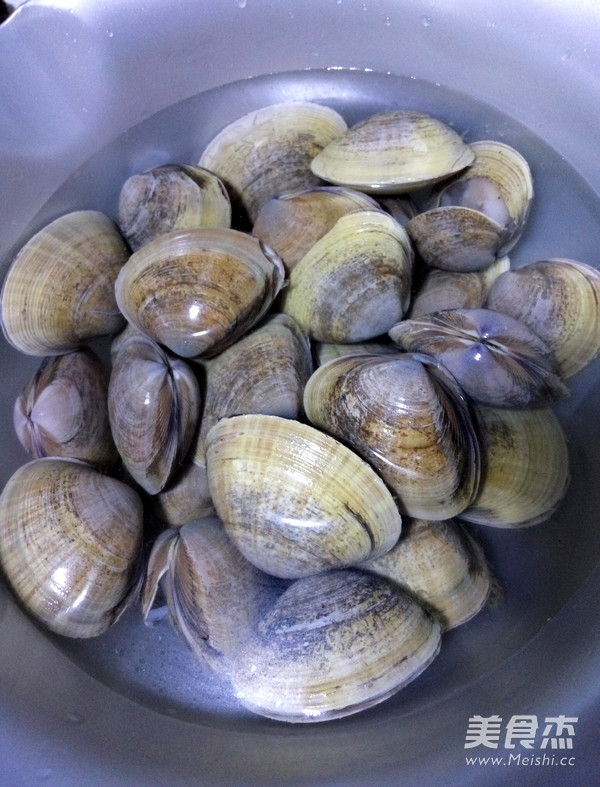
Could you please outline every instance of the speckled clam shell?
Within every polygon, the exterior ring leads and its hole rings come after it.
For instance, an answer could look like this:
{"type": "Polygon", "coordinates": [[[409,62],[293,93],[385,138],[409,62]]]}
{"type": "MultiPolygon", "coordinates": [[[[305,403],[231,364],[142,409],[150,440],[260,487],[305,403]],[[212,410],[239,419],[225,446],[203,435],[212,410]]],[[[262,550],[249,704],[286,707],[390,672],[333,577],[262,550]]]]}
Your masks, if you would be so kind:
{"type": "Polygon", "coordinates": [[[278,257],[262,247],[258,240],[242,232],[225,228],[203,228],[195,230],[169,233],[150,242],[133,254],[118,276],[115,286],[117,303],[129,322],[160,344],[183,358],[216,354],[232,343],[261,319],[271,305],[283,282],[284,275],[283,266],[278,257]]]}
{"type": "Polygon", "coordinates": [[[113,361],[108,390],[108,411],[112,433],[121,459],[134,480],[149,494],[155,494],[162,490],[182,462],[191,446],[200,417],[201,399],[199,383],[191,367],[183,360],[166,351],[138,330],[130,326],[113,343],[113,361]]]}
{"type": "Polygon", "coordinates": [[[150,554],[142,598],[142,612],[146,621],[158,590],[158,585],[162,578],[170,619],[173,626],[194,653],[217,673],[227,675],[238,650],[244,647],[259,619],[273,604],[285,588],[283,582],[263,573],[247,561],[231,542],[218,518],[211,517],[187,523],[179,529],[163,531],[156,540],[150,554]]]}
{"type": "Polygon", "coordinates": [[[392,325],[403,317],[410,301],[413,266],[413,252],[406,232],[391,216],[382,211],[356,211],[341,217],[330,231],[323,236],[300,261],[291,272],[288,285],[282,293],[281,309],[294,318],[312,339],[329,343],[361,342],[385,334],[392,325]]]}
{"type": "Polygon", "coordinates": [[[215,511],[210,492],[205,462],[195,462],[193,447],[187,457],[164,488],[158,493],[152,497],[150,503],[153,514],[158,520],[173,528],[179,527],[193,520],[199,519],[214,515],[215,511]]]}
{"type": "Polygon", "coordinates": [[[219,419],[226,416],[254,413],[297,419],[301,417],[304,387],[313,369],[309,339],[290,316],[279,313],[268,316],[262,324],[219,355],[205,363],[205,399],[199,433],[195,448],[195,462],[204,462],[206,435],[219,419]]]}
{"type": "Polygon", "coordinates": [[[58,634],[76,638],[93,637],[105,632],[118,618],[138,581],[139,562],[142,539],[142,503],[136,492],[130,487],[79,461],[56,458],[43,458],[26,463],[11,476],[0,497],[0,563],[8,581],[25,608],[48,628],[58,634]]]}
{"type": "Polygon", "coordinates": [[[234,120],[213,138],[200,157],[199,165],[212,171],[224,182],[234,203],[238,203],[253,223],[263,204],[273,196],[287,192],[319,185],[321,181],[311,172],[310,165],[312,160],[326,145],[345,131],[347,126],[343,118],[333,109],[311,102],[289,102],[263,107],[234,120]]]}
{"type": "Polygon", "coordinates": [[[295,578],[331,569],[346,567],[387,551],[398,539],[401,529],[401,518],[393,498],[375,471],[352,451],[333,438],[306,424],[275,416],[259,415],[243,415],[223,419],[208,433],[206,458],[209,484],[215,508],[229,535],[245,557],[262,570],[283,578],[295,578]]]}
{"type": "Polygon", "coordinates": [[[203,168],[184,164],[166,164],[129,176],[121,188],[118,206],[118,223],[132,250],[135,251],[154,238],[169,232],[204,227],[231,227],[231,205],[225,186],[215,174],[203,168]]]}
{"type": "Polygon", "coordinates": [[[520,238],[529,216],[533,192],[533,183],[530,168],[521,154],[510,146],[499,142],[485,140],[470,144],[476,158],[471,166],[448,184],[440,187],[433,196],[430,208],[416,216],[408,223],[407,229],[420,255],[428,265],[446,270],[465,271],[481,270],[498,258],[507,255],[520,238]]]}
{"type": "Polygon", "coordinates": [[[562,258],[555,258],[534,262],[503,274],[491,289],[487,301],[488,308],[503,312],[522,322],[538,335],[554,353],[559,374],[564,378],[569,378],[585,367],[600,352],[600,274],[597,269],[579,261],[562,258]]]}
{"type": "Polygon", "coordinates": [[[434,519],[448,519],[465,509],[474,499],[479,479],[479,452],[477,440],[467,404],[453,379],[429,357],[405,353],[397,356],[365,355],[342,357],[319,367],[310,378],[305,389],[304,406],[309,421],[351,447],[375,468],[393,491],[401,512],[410,516],[434,519]]]}
{"type": "Polygon", "coordinates": [[[26,384],[15,402],[13,418],[16,433],[22,445],[32,457],[57,456],[70,457],[107,467],[116,464],[117,452],[111,433],[107,404],[109,371],[88,347],[65,354],[45,358],[36,372],[26,384]]]}
{"type": "Polygon", "coordinates": [[[342,216],[352,211],[362,209],[379,209],[377,202],[369,196],[354,190],[338,187],[316,187],[285,194],[274,197],[264,204],[257,216],[251,233],[277,251],[289,273],[319,239],[329,231],[342,216]]]}
{"type": "Polygon", "coordinates": [[[497,278],[510,268],[510,260],[508,256],[504,256],[480,271],[466,272],[448,271],[432,268],[427,271],[412,299],[409,312],[407,316],[412,319],[447,309],[476,308],[484,307],[490,289],[497,278]]]}
{"type": "Polygon", "coordinates": [[[232,677],[233,688],[241,703],[255,713],[285,722],[317,722],[344,717],[373,706],[390,697],[421,674],[438,654],[440,646],[440,627],[413,599],[383,578],[352,570],[329,572],[295,581],[259,622],[257,630],[235,662],[232,677]]]}
{"type": "Polygon", "coordinates": [[[129,256],[129,250],[116,225],[105,215],[97,211],[77,211],[61,216],[40,230],[21,248],[10,267],[4,282],[1,295],[1,322],[6,340],[23,353],[40,356],[60,354],[76,349],[95,338],[116,333],[124,326],[124,320],[115,301],[114,284],[119,272],[129,256]]]}
{"type": "Polygon", "coordinates": [[[569,481],[569,457],[565,434],[554,412],[548,408],[517,410],[476,406],[474,410],[482,447],[482,479],[479,492],[472,505],[461,514],[461,519],[478,524],[504,528],[524,527],[539,524],[552,515],[565,495],[569,481]]]}
{"type": "Polygon", "coordinates": [[[325,181],[363,191],[381,194],[400,194],[422,188],[458,172],[473,162],[474,154],[458,133],[442,121],[427,114],[407,109],[382,111],[354,125],[345,133],[329,144],[312,162],[312,171],[325,181]]]}
{"type": "Polygon", "coordinates": [[[448,310],[401,322],[390,330],[389,334],[393,341],[407,351],[426,353],[435,358],[449,370],[463,390],[472,400],[489,406],[508,407],[543,406],[566,396],[568,391],[558,376],[554,355],[543,341],[524,324],[507,315],[486,308],[448,310]]]}
{"type": "Polygon", "coordinates": [[[414,596],[440,623],[443,630],[454,628],[472,619],[486,604],[492,588],[492,577],[482,548],[460,523],[453,520],[438,521],[420,520],[407,520],[402,536],[392,550],[379,558],[364,563],[361,568],[371,571],[392,581],[414,596]]]}

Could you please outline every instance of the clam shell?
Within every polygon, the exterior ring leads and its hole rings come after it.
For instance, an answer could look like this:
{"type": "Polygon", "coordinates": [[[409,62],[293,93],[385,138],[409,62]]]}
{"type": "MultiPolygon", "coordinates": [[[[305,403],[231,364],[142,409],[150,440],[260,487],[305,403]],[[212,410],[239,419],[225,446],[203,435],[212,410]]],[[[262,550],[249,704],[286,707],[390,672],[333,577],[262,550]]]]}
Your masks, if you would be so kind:
{"type": "Polygon", "coordinates": [[[229,535],[245,557],[263,571],[284,578],[295,578],[330,569],[346,567],[387,551],[398,539],[401,528],[401,518],[393,499],[383,482],[366,462],[333,438],[305,424],[275,416],[259,415],[243,415],[223,419],[208,433],[206,458],[209,484],[215,508],[229,535]]]}
{"type": "Polygon", "coordinates": [[[409,240],[403,228],[390,216],[382,211],[356,211],[341,217],[330,231],[320,239],[292,270],[288,285],[282,293],[281,309],[294,318],[312,339],[329,343],[361,342],[384,334],[396,322],[402,318],[409,305],[412,281],[413,255],[409,240]]]}
{"type": "Polygon", "coordinates": [[[313,342],[313,352],[317,366],[321,366],[329,361],[334,359],[351,355],[375,355],[379,354],[397,356],[400,352],[398,347],[390,342],[372,340],[367,342],[349,343],[344,344],[336,343],[313,342]]]}
{"type": "Polygon", "coordinates": [[[450,520],[443,521],[409,520],[405,525],[402,536],[392,550],[379,558],[365,562],[360,568],[376,573],[396,583],[411,595],[440,622],[443,630],[454,628],[472,619],[486,605],[492,586],[491,574],[481,547],[460,523],[450,520]]]}
{"type": "Polygon", "coordinates": [[[252,234],[274,249],[281,258],[288,272],[292,270],[295,266],[317,241],[331,229],[340,217],[352,211],[362,209],[378,209],[378,203],[367,195],[353,190],[337,187],[314,187],[314,188],[280,195],[269,200],[260,210],[253,225],[252,234]]]}
{"type": "Polygon", "coordinates": [[[108,389],[108,411],[113,437],[122,461],[134,480],[149,494],[155,494],[163,489],[183,460],[191,446],[200,417],[201,397],[199,385],[192,368],[183,360],[167,352],[141,332],[129,327],[115,342],[113,348],[113,364],[108,389]]]}
{"type": "Polygon", "coordinates": [[[11,476],[0,497],[0,564],[13,590],[26,609],[48,628],[61,635],[78,638],[97,636],[107,630],[121,613],[137,583],[142,536],[143,513],[141,500],[132,488],[79,461],[59,458],[35,459],[21,467],[11,476]]]}
{"type": "Polygon", "coordinates": [[[345,131],[347,127],[342,117],[333,109],[310,102],[290,102],[267,106],[251,112],[235,120],[227,126],[207,145],[199,161],[199,165],[214,172],[226,185],[233,203],[238,203],[253,223],[259,210],[271,197],[287,192],[319,185],[321,181],[311,172],[310,165],[312,160],[327,144],[345,131]]]}
{"type": "Polygon", "coordinates": [[[348,569],[300,579],[291,585],[259,623],[257,630],[235,661],[232,682],[236,695],[245,707],[261,715],[288,722],[315,722],[344,717],[372,706],[388,698],[422,673],[437,655],[440,645],[440,626],[411,598],[383,578],[348,569]]]}
{"type": "Polygon", "coordinates": [[[56,456],[71,457],[102,466],[113,466],[118,458],[109,423],[107,402],[109,373],[100,360],[90,349],[86,348],[62,355],[46,357],[34,375],[26,384],[15,402],[13,419],[16,433],[21,443],[32,457],[56,456]]]}
{"type": "Polygon", "coordinates": [[[150,169],[145,172],[131,175],[122,186],[119,197],[118,212],[118,223],[132,250],[135,251],[154,238],[169,232],[206,227],[231,227],[231,204],[225,187],[216,175],[201,167],[179,164],[167,164],[150,169]]]}
{"type": "Polygon", "coordinates": [[[463,271],[480,270],[509,252],[519,240],[528,219],[533,195],[533,181],[528,164],[520,153],[508,145],[495,141],[483,140],[471,144],[475,159],[471,166],[448,184],[440,187],[433,196],[430,209],[414,217],[407,225],[407,229],[420,255],[428,265],[446,270],[463,271]]]}
{"type": "Polygon", "coordinates": [[[38,232],[21,248],[10,267],[4,282],[1,295],[1,321],[6,340],[25,354],[41,356],[61,354],[75,349],[95,338],[116,333],[124,326],[124,320],[115,301],[114,284],[118,274],[129,255],[129,250],[116,225],[105,214],[95,211],[77,211],[57,218],[38,232]]]}
{"type": "Polygon", "coordinates": [[[195,449],[195,461],[201,463],[204,459],[206,435],[219,419],[226,416],[254,413],[279,416],[296,420],[301,416],[304,387],[312,371],[312,358],[308,338],[291,317],[278,313],[270,316],[258,327],[216,357],[205,362],[205,399],[198,439],[195,449]]]}
{"type": "Polygon", "coordinates": [[[214,515],[215,511],[209,488],[205,461],[199,463],[194,460],[192,448],[190,453],[180,468],[175,472],[170,480],[162,490],[151,498],[150,502],[154,515],[160,520],[172,528],[179,527],[191,521],[214,515]]]}
{"type": "Polygon", "coordinates": [[[239,649],[243,647],[260,618],[272,605],[285,588],[282,582],[259,571],[242,556],[227,536],[218,518],[212,517],[187,523],[178,530],[168,530],[159,535],[150,554],[142,598],[142,612],[146,621],[162,577],[172,625],[194,653],[218,674],[229,674],[232,662],[239,649]]]}
{"type": "Polygon", "coordinates": [[[352,126],[347,132],[331,142],[316,156],[311,165],[314,173],[325,181],[363,191],[381,194],[399,194],[419,189],[452,175],[472,163],[474,155],[460,135],[442,121],[420,112],[402,109],[385,111],[371,116],[352,126]]]}
{"type": "Polygon", "coordinates": [[[466,272],[447,271],[433,268],[428,270],[413,297],[408,315],[410,319],[421,317],[441,310],[467,308],[471,309],[484,307],[491,287],[497,278],[510,268],[510,261],[508,256],[504,256],[480,271],[466,272]]]}
{"type": "Polygon", "coordinates": [[[569,459],[566,439],[560,423],[550,408],[516,410],[476,406],[474,410],[482,447],[482,478],[478,494],[471,506],[461,513],[461,519],[478,524],[507,528],[525,527],[541,523],[552,515],[565,495],[569,481],[569,459]]]}
{"type": "Polygon", "coordinates": [[[479,452],[477,438],[466,401],[453,380],[428,357],[410,354],[395,356],[350,356],[331,361],[316,369],[305,387],[304,406],[309,421],[351,447],[375,468],[394,493],[401,512],[410,516],[442,520],[455,516],[472,502],[477,489],[479,477],[479,452]]]}
{"type": "Polygon", "coordinates": [[[449,370],[463,390],[471,399],[482,404],[500,407],[519,407],[542,406],[566,396],[568,391],[557,375],[554,355],[541,339],[525,325],[511,317],[489,309],[457,309],[436,312],[424,317],[400,322],[389,331],[391,339],[406,351],[426,353],[434,357],[449,370]]]}
{"type": "Polygon", "coordinates": [[[554,354],[559,374],[564,378],[570,377],[585,367],[600,352],[600,272],[583,262],[561,258],[554,258],[530,263],[517,270],[504,273],[491,289],[487,301],[488,308],[503,312],[522,322],[541,338],[554,354]]]}
{"type": "Polygon", "coordinates": [[[224,228],[202,228],[196,230],[168,233],[147,244],[133,254],[118,276],[115,286],[117,302],[127,320],[155,341],[184,358],[215,354],[223,350],[259,321],[269,308],[283,283],[284,273],[281,261],[261,245],[258,240],[244,233],[224,228]]]}

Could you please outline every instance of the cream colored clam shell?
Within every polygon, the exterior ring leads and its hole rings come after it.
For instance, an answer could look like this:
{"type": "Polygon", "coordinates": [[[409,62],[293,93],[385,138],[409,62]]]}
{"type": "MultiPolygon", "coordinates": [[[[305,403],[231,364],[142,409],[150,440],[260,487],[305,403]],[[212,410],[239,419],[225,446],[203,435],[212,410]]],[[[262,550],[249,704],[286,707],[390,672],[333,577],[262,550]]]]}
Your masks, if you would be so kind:
{"type": "Polygon", "coordinates": [[[400,194],[418,189],[454,174],[473,162],[474,154],[458,133],[445,123],[427,114],[411,110],[389,110],[371,116],[353,126],[344,134],[329,144],[312,162],[312,171],[325,181],[363,191],[384,194],[400,194]]]}
{"type": "Polygon", "coordinates": [[[288,285],[282,293],[281,309],[294,318],[313,339],[324,342],[360,342],[382,335],[404,316],[410,300],[413,266],[413,252],[406,232],[392,217],[382,211],[362,210],[343,215],[330,231],[323,236],[298,263],[291,272],[288,285]]]}
{"type": "Polygon", "coordinates": [[[275,416],[259,415],[242,415],[222,419],[208,433],[206,459],[209,485],[215,508],[229,535],[245,557],[264,571],[282,577],[293,578],[355,564],[388,550],[398,539],[401,529],[401,518],[393,498],[383,482],[371,467],[350,450],[333,438],[306,424],[275,416]]]}
{"type": "Polygon", "coordinates": [[[321,182],[311,171],[310,166],[312,160],[323,148],[347,129],[345,121],[335,110],[312,102],[290,102],[267,106],[251,112],[233,121],[213,138],[200,157],[199,165],[215,173],[226,185],[234,203],[238,201],[253,223],[260,209],[272,196],[317,185],[321,182]]]}
{"type": "Polygon", "coordinates": [[[569,481],[569,457],[565,434],[554,412],[548,408],[515,410],[476,406],[474,410],[481,438],[482,454],[482,479],[478,494],[473,503],[461,515],[461,519],[479,524],[507,528],[525,527],[541,523],[554,513],[566,493],[569,481]]]}
{"type": "Polygon", "coordinates": [[[76,638],[97,636],[107,630],[118,617],[129,599],[133,587],[137,584],[142,538],[143,513],[141,499],[131,487],[96,470],[83,462],[59,458],[42,458],[25,464],[11,476],[0,497],[0,563],[7,579],[26,609],[47,627],[58,634],[76,638]]]}
{"type": "Polygon", "coordinates": [[[215,354],[223,350],[261,319],[271,305],[283,282],[284,268],[278,257],[262,247],[258,240],[242,232],[225,228],[202,228],[195,230],[168,233],[147,244],[132,255],[114,283],[117,302],[127,320],[156,341],[183,358],[215,354]]]}
{"type": "Polygon", "coordinates": [[[117,306],[114,291],[114,284],[118,274],[129,256],[129,250],[116,225],[103,213],[96,211],[76,211],[59,217],[39,231],[21,248],[10,267],[3,284],[1,296],[1,323],[7,340],[23,353],[41,356],[65,353],[101,336],[116,333],[124,324],[124,319],[117,306]]]}
{"type": "Polygon", "coordinates": [[[440,647],[440,627],[414,600],[383,578],[352,570],[329,572],[295,581],[259,623],[257,630],[234,664],[232,682],[237,698],[249,709],[264,716],[288,722],[316,722],[343,717],[372,706],[390,697],[423,672],[436,656],[440,647]]]}
{"type": "Polygon", "coordinates": [[[361,567],[395,582],[412,595],[440,621],[443,629],[450,629],[469,621],[482,609],[488,599],[492,585],[491,574],[481,547],[460,523],[450,520],[443,521],[409,520],[405,525],[402,536],[392,550],[379,558],[365,562],[361,567]]]}

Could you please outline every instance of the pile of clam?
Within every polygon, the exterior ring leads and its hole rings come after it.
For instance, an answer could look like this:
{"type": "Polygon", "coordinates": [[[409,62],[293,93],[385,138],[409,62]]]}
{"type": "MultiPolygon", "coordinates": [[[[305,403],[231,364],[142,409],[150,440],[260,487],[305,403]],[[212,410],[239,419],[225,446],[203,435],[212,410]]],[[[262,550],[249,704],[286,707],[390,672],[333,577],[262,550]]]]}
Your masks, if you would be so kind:
{"type": "Polygon", "coordinates": [[[132,602],[139,603],[145,620],[162,604],[180,636],[209,668],[228,677],[239,702],[256,713],[290,722],[322,721],[355,713],[391,696],[425,669],[439,653],[443,632],[473,618],[491,597],[491,569],[468,523],[501,528],[529,527],[550,517],[564,496],[570,475],[566,438],[551,405],[569,392],[564,382],[594,358],[600,349],[600,274],[586,264],[568,259],[539,260],[511,271],[509,255],[527,223],[533,192],[530,166],[507,144],[485,140],[467,144],[449,125],[423,113],[405,110],[383,111],[349,128],[338,112],[312,102],[265,107],[230,124],[207,146],[196,164],[168,164],[132,176],[123,184],[114,220],[94,210],[78,211],[57,218],[24,244],[6,275],[1,298],[3,334],[15,348],[44,360],[15,403],[14,428],[32,459],[11,476],[0,497],[0,560],[6,579],[26,609],[55,633],[87,638],[104,632],[132,602]],[[89,345],[101,336],[114,337],[104,363],[89,345]]]}

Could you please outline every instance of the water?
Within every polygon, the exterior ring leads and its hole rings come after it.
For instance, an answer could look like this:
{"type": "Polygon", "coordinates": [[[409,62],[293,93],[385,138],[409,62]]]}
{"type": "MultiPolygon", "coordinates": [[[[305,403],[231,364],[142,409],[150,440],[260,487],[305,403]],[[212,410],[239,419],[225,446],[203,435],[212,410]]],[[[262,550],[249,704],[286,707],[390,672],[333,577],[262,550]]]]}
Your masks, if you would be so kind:
{"type": "MultiPolygon", "coordinates": [[[[30,224],[29,233],[68,210],[91,207],[115,216],[119,189],[128,175],[155,165],[176,161],[195,163],[207,142],[227,123],[246,112],[271,103],[301,99],[319,101],[341,112],[349,124],[388,107],[409,107],[428,112],[449,123],[469,141],[486,138],[500,139],[518,149],[531,165],[536,193],[530,221],[511,258],[515,266],[537,259],[565,256],[595,265],[600,244],[600,200],[568,162],[525,127],[491,107],[464,95],[413,79],[379,74],[337,71],[300,71],[242,81],[199,95],[160,112],[117,139],[72,175],[30,224]]],[[[600,444],[600,424],[595,416],[600,400],[597,378],[599,366],[595,363],[571,382],[572,397],[556,409],[569,435],[573,480],[568,496],[554,518],[540,527],[511,533],[475,528],[506,592],[503,605],[483,611],[476,619],[446,636],[441,655],[419,679],[380,707],[368,712],[369,718],[384,718],[387,713],[409,713],[480,679],[527,643],[560,609],[596,563],[600,554],[600,533],[592,513],[600,507],[600,488],[591,470],[597,462],[595,445],[600,444]]],[[[85,671],[123,694],[168,715],[218,726],[248,724],[249,714],[240,710],[226,683],[204,670],[173,633],[166,619],[146,628],[135,608],[104,636],[92,641],[74,641],[53,637],[55,644],[85,671]]],[[[4,391],[4,422],[26,374],[12,375],[14,390],[4,391]]],[[[11,366],[24,370],[25,363],[5,347],[11,366]]],[[[272,727],[273,723],[252,717],[250,723],[272,727]]],[[[26,461],[17,450],[14,461],[26,461]]],[[[1,471],[5,476],[13,470],[7,465],[1,471]]],[[[432,20],[424,16],[420,23],[427,26],[432,20]]]]}

